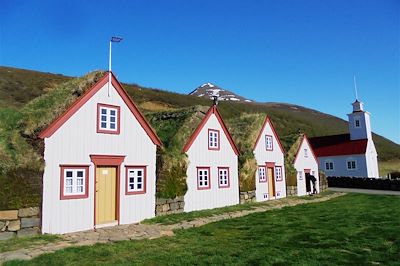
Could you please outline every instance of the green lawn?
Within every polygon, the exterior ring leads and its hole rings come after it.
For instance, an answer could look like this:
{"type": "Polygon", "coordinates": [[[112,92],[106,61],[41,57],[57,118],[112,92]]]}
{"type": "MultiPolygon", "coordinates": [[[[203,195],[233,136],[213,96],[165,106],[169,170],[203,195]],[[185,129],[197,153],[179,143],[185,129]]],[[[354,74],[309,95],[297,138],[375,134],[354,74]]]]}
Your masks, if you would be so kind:
{"type": "Polygon", "coordinates": [[[176,235],[153,240],[125,241],[112,244],[98,244],[94,246],[69,248],[41,256],[27,262],[10,262],[5,265],[31,264],[36,265],[111,265],[130,265],[134,264],[145,265],[202,265],[206,264],[225,265],[328,265],[368,265],[378,263],[386,265],[400,265],[400,197],[356,194],[349,194],[326,202],[307,204],[254,214],[239,218],[213,223],[197,228],[176,231],[176,235]]]}

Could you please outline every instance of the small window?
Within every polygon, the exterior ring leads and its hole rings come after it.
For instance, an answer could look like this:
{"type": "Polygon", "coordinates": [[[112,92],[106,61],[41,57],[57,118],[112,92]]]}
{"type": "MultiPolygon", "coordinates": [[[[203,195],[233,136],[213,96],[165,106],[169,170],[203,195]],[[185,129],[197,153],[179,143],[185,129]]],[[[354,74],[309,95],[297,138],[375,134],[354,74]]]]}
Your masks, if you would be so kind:
{"type": "Polygon", "coordinates": [[[218,167],[219,186],[219,188],[228,188],[230,186],[229,173],[229,168],[227,167],[218,167]]]}
{"type": "Polygon", "coordinates": [[[146,193],[146,166],[126,166],[126,195],[137,194],[142,194],[146,193]]]}
{"type": "Polygon", "coordinates": [[[354,160],[348,160],[347,163],[347,169],[350,170],[356,170],[357,168],[356,161],[354,160]]]}
{"type": "Polygon", "coordinates": [[[197,184],[198,190],[210,189],[210,168],[208,167],[198,167],[197,170],[197,184]]]}
{"type": "Polygon", "coordinates": [[[297,173],[299,180],[303,180],[303,176],[302,171],[298,171],[297,173]]]}
{"type": "Polygon", "coordinates": [[[308,149],[304,149],[304,157],[307,158],[308,158],[308,149]]]}
{"type": "Polygon", "coordinates": [[[266,173],[266,167],[264,166],[259,166],[258,168],[259,182],[267,182],[266,173]]]}
{"type": "Polygon", "coordinates": [[[275,173],[276,181],[283,181],[282,171],[282,167],[280,166],[276,166],[275,169],[275,173]]]}
{"type": "Polygon", "coordinates": [[[355,118],[354,123],[355,121],[355,127],[358,128],[360,127],[360,122],[359,118],[355,118]]]}
{"type": "Polygon", "coordinates": [[[273,150],[273,139],[271,135],[267,135],[266,134],[265,139],[266,150],[273,150]]]}
{"type": "Polygon", "coordinates": [[[88,178],[89,166],[84,165],[84,166],[75,165],[73,166],[65,165],[61,165],[61,192],[60,199],[71,199],[88,198],[88,178]]]}
{"type": "Polygon", "coordinates": [[[334,169],[334,163],[331,161],[326,161],[325,164],[325,170],[328,171],[333,171],[334,169]]]}
{"type": "Polygon", "coordinates": [[[119,134],[120,124],[119,126],[120,116],[120,108],[119,106],[115,106],[103,104],[98,104],[97,132],[99,133],[118,134],[119,134]]]}
{"type": "Polygon", "coordinates": [[[219,150],[220,146],[219,145],[219,132],[218,130],[210,129],[208,131],[208,148],[211,150],[219,150]]]}

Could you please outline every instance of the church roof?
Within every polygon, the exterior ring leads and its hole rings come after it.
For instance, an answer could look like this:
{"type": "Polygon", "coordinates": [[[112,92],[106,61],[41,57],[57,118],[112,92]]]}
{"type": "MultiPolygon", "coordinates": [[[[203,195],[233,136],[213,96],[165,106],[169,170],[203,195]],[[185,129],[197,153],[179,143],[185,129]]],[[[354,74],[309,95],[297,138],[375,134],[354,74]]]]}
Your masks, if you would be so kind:
{"type": "Polygon", "coordinates": [[[350,139],[350,134],[343,134],[339,135],[335,135],[319,137],[310,138],[309,141],[312,146],[317,157],[338,156],[340,155],[365,154],[366,152],[368,140],[367,139],[353,140],[350,139]]]}

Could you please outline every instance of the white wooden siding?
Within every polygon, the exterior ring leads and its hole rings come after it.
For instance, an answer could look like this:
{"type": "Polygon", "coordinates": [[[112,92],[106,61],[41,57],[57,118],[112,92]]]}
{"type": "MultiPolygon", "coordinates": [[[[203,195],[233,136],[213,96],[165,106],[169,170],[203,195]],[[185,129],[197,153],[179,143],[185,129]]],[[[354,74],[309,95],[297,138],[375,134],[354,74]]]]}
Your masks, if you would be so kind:
{"type": "MultiPolygon", "coordinates": [[[[260,138],[253,152],[258,166],[266,166],[266,163],[275,163],[275,166],[282,166],[282,181],[277,181],[274,177],[275,187],[276,193],[280,192],[280,196],[275,197],[280,198],[286,197],[286,180],[284,162],[284,155],[281,150],[279,144],[278,140],[275,135],[270,125],[270,123],[266,123],[260,138]],[[273,151],[266,151],[265,140],[265,135],[271,135],[273,139],[273,151]]],[[[259,182],[258,170],[256,176],[256,201],[263,201],[272,199],[270,195],[268,195],[268,182],[264,183],[259,182]]]]}
{"type": "Polygon", "coordinates": [[[215,115],[212,113],[208,120],[187,152],[189,163],[187,171],[187,183],[188,189],[184,197],[185,201],[184,211],[190,211],[215,208],[238,204],[239,202],[238,164],[238,159],[231,146],[224,132],[215,115]],[[210,167],[210,179],[211,185],[210,189],[197,190],[197,167],[210,167]],[[208,129],[216,129],[220,131],[220,150],[208,150],[208,129]],[[218,188],[218,167],[229,167],[230,181],[230,188],[218,188]]]}
{"type": "Polygon", "coordinates": [[[146,218],[154,217],[155,195],[155,181],[156,147],[112,85],[110,97],[107,96],[107,83],[49,138],[45,138],[45,150],[44,154],[45,168],[43,179],[43,206],[42,233],[64,233],[92,229],[94,225],[94,185],[95,171],[94,166],[90,159],[89,155],[122,155],[126,156],[120,170],[120,189],[118,193],[120,197],[120,224],[127,224],[137,222],[146,218]],[[89,164],[89,196],[85,199],[60,200],[60,164],[89,164]],[[121,107],[120,135],[96,133],[97,113],[97,103],[116,105],[121,107]],[[147,194],[131,195],[125,195],[125,165],[147,165],[147,194]]]}
{"type": "MultiPolygon", "coordinates": [[[[300,181],[300,176],[301,175],[297,174],[297,195],[300,196],[306,195],[306,181],[304,169],[310,169],[310,174],[314,175],[316,179],[316,188],[318,193],[320,192],[319,187],[319,182],[320,182],[318,170],[318,160],[317,162],[312,153],[311,148],[308,143],[308,142],[303,139],[299,149],[299,153],[294,163],[294,167],[297,172],[301,171],[302,178],[300,181]],[[307,158],[305,155],[304,149],[307,149],[307,158]]],[[[311,193],[313,191],[312,181],[310,182],[311,193]]]]}
{"type": "Polygon", "coordinates": [[[334,176],[341,177],[339,176],[361,177],[366,177],[368,173],[367,170],[366,158],[365,154],[359,154],[357,155],[350,155],[336,156],[318,157],[320,168],[327,176],[334,176]],[[355,160],[357,165],[357,170],[347,170],[347,160],[350,159],[355,160]],[[325,171],[325,161],[329,161],[334,163],[334,171],[325,171]]]}

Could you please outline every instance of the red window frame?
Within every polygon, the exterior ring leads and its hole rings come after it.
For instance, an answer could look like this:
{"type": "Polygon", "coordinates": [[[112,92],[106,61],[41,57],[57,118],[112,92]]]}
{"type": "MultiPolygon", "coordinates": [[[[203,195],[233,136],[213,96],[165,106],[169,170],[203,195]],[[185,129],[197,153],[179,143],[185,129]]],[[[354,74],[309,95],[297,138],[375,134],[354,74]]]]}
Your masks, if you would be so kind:
{"type": "Polygon", "coordinates": [[[120,110],[120,106],[111,105],[107,104],[98,103],[97,106],[97,133],[112,134],[114,134],[119,135],[120,133],[120,110]],[[100,122],[101,112],[100,114],[101,107],[116,109],[117,113],[116,130],[114,130],[102,129],[100,126],[101,120],[100,122]]]}
{"type": "MultiPolygon", "coordinates": [[[[206,190],[211,188],[211,174],[210,167],[205,167],[201,166],[203,167],[197,167],[197,189],[200,190],[206,190]],[[207,187],[203,186],[200,187],[199,172],[201,170],[208,170],[208,185],[207,187]]],[[[203,181],[204,183],[204,180],[203,181]]]]}
{"type": "Polygon", "coordinates": [[[266,183],[268,178],[267,177],[267,167],[265,166],[260,165],[262,166],[258,166],[257,172],[259,179],[259,183],[266,183]],[[260,168],[263,168],[264,170],[264,175],[265,179],[263,180],[261,180],[260,173],[260,168]]]}
{"type": "Polygon", "coordinates": [[[208,144],[208,149],[211,150],[220,150],[220,131],[216,129],[208,129],[208,134],[207,138],[208,144]],[[217,134],[217,147],[210,147],[210,132],[216,132],[217,134]]]}
{"type": "Polygon", "coordinates": [[[79,199],[88,198],[89,186],[89,165],[76,165],[60,164],[60,200],[79,199]],[[64,191],[64,185],[65,181],[64,172],[67,169],[84,169],[85,171],[85,177],[84,175],[85,183],[84,187],[85,193],[83,194],[78,194],[80,195],[74,194],[70,195],[66,195],[64,191]]]}
{"type": "Polygon", "coordinates": [[[220,167],[216,168],[218,169],[218,187],[221,188],[229,188],[230,186],[230,172],[229,167],[220,167]],[[220,170],[226,170],[227,172],[227,182],[226,186],[224,183],[222,186],[221,181],[220,170]]]}
{"type": "Polygon", "coordinates": [[[273,151],[274,144],[273,143],[273,136],[271,135],[265,135],[265,147],[267,151],[273,151]],[[267,143],[267,137],[271,138],[271,149],[268,148],[267,143]]]}
{"type": "Polygon", "coordinates": [[[282,167],[280,166],[275,166],[275,180],[278,182],[283,181],[283,176],[282,167]],[[279,180],[278,177],[277,173],[278,173],[277,169],[280,169],[279,174],[280,172],[279,180]]]}
{"type": "Polygon", "coordinates": [[[147,190],[147,166],[145,165],[126,165],[125,168],[126,168],[125,177],[125,195],[132,195],[145,194],[147,190]],[[143,182],[142,190],[133,191],[129,191],[129,176],[128,176],[130,168],[131,169],[139,169],[143,170],[143,182]]]}

